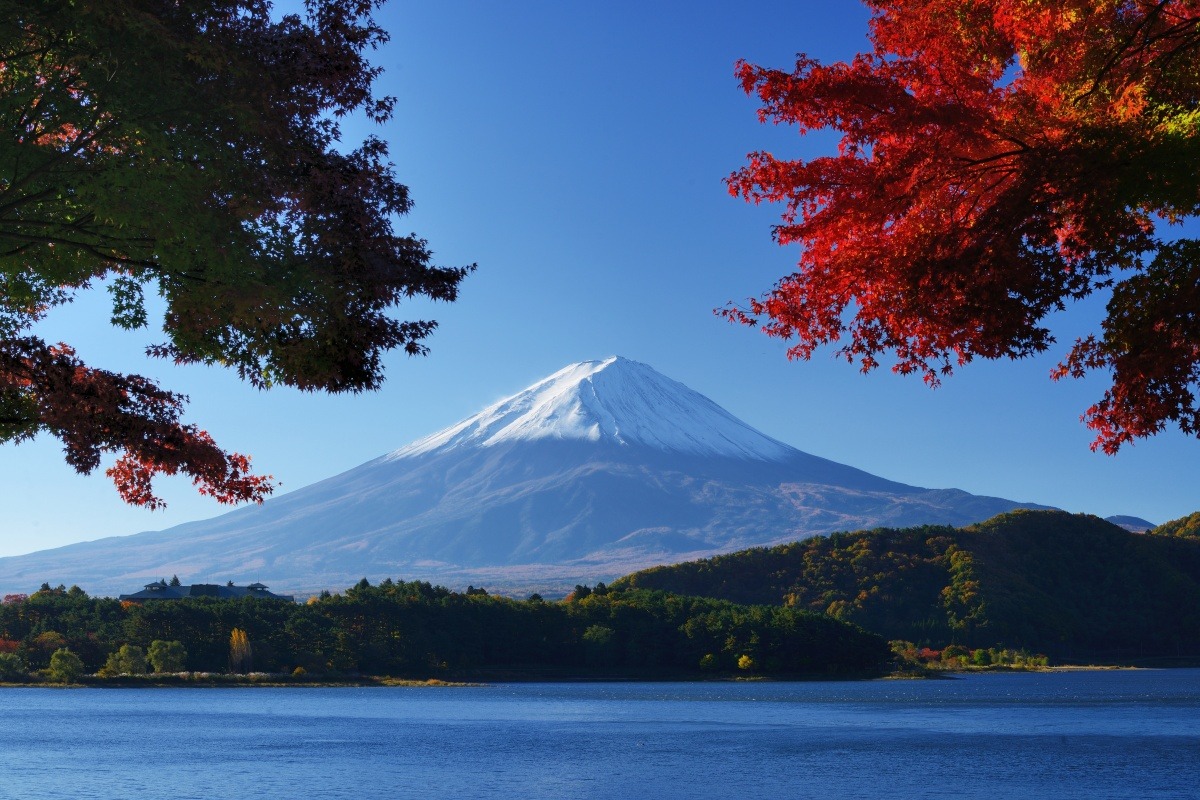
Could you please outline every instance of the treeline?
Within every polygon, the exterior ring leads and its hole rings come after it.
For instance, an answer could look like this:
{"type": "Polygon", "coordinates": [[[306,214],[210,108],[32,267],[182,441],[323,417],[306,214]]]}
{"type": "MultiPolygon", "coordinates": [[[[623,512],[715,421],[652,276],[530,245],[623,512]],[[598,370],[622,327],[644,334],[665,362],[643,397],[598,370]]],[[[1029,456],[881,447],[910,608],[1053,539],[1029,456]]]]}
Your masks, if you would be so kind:
{"type": "Polygon", "coordinates": [[[1068,661],[1200,656],[1200,540],[1178,534],[1170,523],[1151,534],[1134,534],[1096,517],[1051,511],[1017,511],[962,529],[934,526],[834,534],[772,548],[758,548],[709,559],[634,573],[613,583],[616,588],[660,590],[720,598],[743,603],[771,603],[823,613],[851,622],[891,640],[904,640],[939,650],[950,645],[1028,650],[1068,661]]]}
{"type": "Polygon", "coordinates": [[[1182,518],[1165,523],[1152,529],[1148,533],[1155,535],[1185,538],[1200,539],[1200,511],[1182,518]]]}
{"type": "Polygon", "coordinates": [[[564,601],[514,600],[473,589],[463,594],[422,582],[385,581],[375,586],[364,580],[342,594],[324,594],[306,604],[246,598],[231,601],[206,598],[132,603],[91,597],[77,588],[45,588],[29,596],[9,596],[0,607],[0,653],[11,653],[29,672],[48,668],[53,654],[65,649],[77,655],[88,674],[119,662],[122,646],[148,651],[154,642],[179,642],[186,652],[186,670],[219,672],[231,669],[323,675],[382,675],[419,678],[465,676],[543,670],[594,676],[662,676],[715,673],[850,675],[884,669],[890,655],[885,641],[853,626],[797,608],[740,605],[721,600],[679,596],[653,591],[580,587],[564,601]],[[237,630],[244,638],[249,652],[231,657],[231,638],[237,630]]]}

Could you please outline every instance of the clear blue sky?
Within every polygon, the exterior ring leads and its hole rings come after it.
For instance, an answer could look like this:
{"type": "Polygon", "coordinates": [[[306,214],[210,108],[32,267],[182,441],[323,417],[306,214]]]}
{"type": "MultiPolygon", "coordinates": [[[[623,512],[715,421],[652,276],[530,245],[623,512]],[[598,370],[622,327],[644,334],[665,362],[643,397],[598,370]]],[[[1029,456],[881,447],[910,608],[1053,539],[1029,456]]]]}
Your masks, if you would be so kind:
{"type": "MultiPolygon", "coordinates": [[[[848,59],[865,46],[866,12],[856,0],[765,1],[748,7],[726,2],[394,2],[378,15],[393,39],[374,59],[385,69],[380,89],[399,98],[395,120],[377,131],[390,143],[398,175],[412,190],[417,208],[397,228],[427,238],[442,264],[479,263],[456,305],[401,307],[402,317],[435,316],[441,323],[428,358],[391,357],[387,386],[373,395],[330,397],[280,390],[259,393],[218,369],[149,362],[140,353],[155,333],[111,330],[101,290],[55,312],[40,333],[72,343],[92,365],[147,374],[192,397],[188,418],[210,431],[224,447],[252,454],[257,468],[277,477],[282,493],[325,478],[450,424],[572,362],[617,354],[642,361],[700,391],[760,430],[801,449],[896,480],[928,487],[949,487],[1098,514],[1134,514],[1159,523],[1199,509],[1200,442],[1172,431],[1111,457],[1091,453],[1079,415],[1104,390],[1103,380],[1049,382],[1047,374],[1071,340],[1092,329],[1103,311],[1103,299],[1074,307],[1053,322],[1061,344],[1041,360],[972,364],[935,391],[884,371],[865,377],[826,351],[810,362],[788,363],[781,343],[714,318],[713,308],[763,292],[795,265],[797,252],[775,246],[769,235],[779,209],[749,206],[727,195],[721,180],[756,149],[808,157],[831,148],[833,140],[762,125],[732,76],[736,59],[787,67],[799,50],[826,60],[848,59]]],[[[159,513],[125,507],[102,472],[80,478],[63,463],[57,440],[0,447],[0,555],[13,555],[88,539],[159,529],[224,512],[180,479],[159,483],[170,507],[159,513]]]]}

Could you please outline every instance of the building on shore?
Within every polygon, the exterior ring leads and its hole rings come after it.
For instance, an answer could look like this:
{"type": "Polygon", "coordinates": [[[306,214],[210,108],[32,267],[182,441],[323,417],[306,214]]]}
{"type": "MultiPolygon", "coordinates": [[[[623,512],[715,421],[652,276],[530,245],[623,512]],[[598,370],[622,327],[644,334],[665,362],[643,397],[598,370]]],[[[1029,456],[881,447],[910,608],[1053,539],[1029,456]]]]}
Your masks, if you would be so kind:
{"type": "Polygon", "coordinates": [[[219,599],[237,599],[247,597],[294,602],[294,595],[278,595],[269,591],[267,586],[257,582],[244,587],[236,586],[231,582],[225,585],[209,584],[198,584],[184,585],[173,581],[169,583],[161,579],[146,585],[143,590],[130,594],[119,595],[119,601],[141,602],[152,600],[175,600],[193,597],[211,597],[219,599]]]}

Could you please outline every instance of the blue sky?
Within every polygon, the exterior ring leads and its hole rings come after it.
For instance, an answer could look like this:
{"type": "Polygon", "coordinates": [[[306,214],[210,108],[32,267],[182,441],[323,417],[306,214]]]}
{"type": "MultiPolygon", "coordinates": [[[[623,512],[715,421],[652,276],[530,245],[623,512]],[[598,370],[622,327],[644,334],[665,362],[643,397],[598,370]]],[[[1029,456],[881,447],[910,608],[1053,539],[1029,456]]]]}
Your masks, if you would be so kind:
{"type": "MultiPolygon", "coordinates": [[[[347,140],[375,131],[389,142],[398,175],[412,191],[417,206],[396,228],[425,237],[443,265],[480,264],[455,305],[412,304],[396,311],[403,318],[434,316],[441,324],[426,359],[391,356],[386,387],[373,395],[312,396],[285,389],[258,392],[216,368],[171,366],[140,355],[155,331],[123,332],[109,328],[103,291],[88,293],[47,320],[41,335],[69,342],[94,366],[146,374],[191,397],[188,417],[281,482],[280,492],[300,488],[440,429],[572,362],[618,354],[646,363],[701,392],[764,432],[809,452],[914,485],[960,489],[1103,515],[1134,514],[1159,523],[1199,509],[1200,442],[1171,431],[1110,457],[1092,453],[1079,414],[1104,391],[1102,378],[1052,383],[1046,376],[1073,338],[1094,329],[1103,312],[1103,298],[1081,303],[1052,321],[1060,344],[1042,359],[971,364],[935,391],[884,370],[865,377],[827,351],[808,362],[786,362],[782,343],[715,318],[713,308],[763,292],[794,267],[797,252],[774,245],[769,235],[780,209],[750,206],[727,195],[722,181],[753,149],[806,158],[829,150],[835,140],[760,124],[732,74],[736,59],[786,68],[800,50],[825,60],[847,59],[866,46],[866,10],[855,0],[760,2],[751,7],[709,2],[440,2],[393,2],[378,14],[393,40],[374,57],[385,70],[379,88],[398,98],[396,117],[387,126],[347,125],[347,140]]],[[[45,437],[29,444],[0,446],[1,556],[166,527],[227,510],[194,494],[188,481],[169,479],[158,484],[170,507],[158,513],[125,507],[102,472],[79,477],[63,463],[58,441],[45,437]]]]}

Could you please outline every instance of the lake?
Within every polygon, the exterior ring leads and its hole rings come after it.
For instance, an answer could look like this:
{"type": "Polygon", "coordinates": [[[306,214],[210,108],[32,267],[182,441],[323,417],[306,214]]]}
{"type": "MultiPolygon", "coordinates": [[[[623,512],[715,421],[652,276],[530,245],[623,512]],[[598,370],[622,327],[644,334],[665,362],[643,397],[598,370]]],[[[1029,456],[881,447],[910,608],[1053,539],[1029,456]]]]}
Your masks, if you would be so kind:
{"type": "Polygon", "coordinates": [[[971,674],[950,680],[787,683],[504,684],[479,687],[380,688],[0,689],[4,742],[0,747],[0,798],[421,798],[991,798],[1190,798],[1200,795],[1200,670],[971,674]]]}

